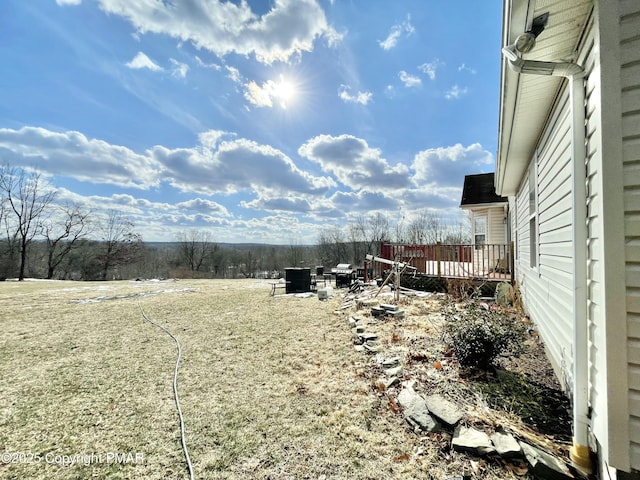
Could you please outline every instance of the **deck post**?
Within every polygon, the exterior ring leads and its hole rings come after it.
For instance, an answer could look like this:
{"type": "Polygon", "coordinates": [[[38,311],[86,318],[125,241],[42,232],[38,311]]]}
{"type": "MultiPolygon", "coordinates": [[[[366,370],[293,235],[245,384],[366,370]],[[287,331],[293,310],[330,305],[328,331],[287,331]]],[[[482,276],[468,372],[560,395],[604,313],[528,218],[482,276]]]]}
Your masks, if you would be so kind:
{"type": "Polygon", "coordinates": [[[437,242],[436,245],[436,251],[437,271],[437,276],[441,278],[441,242],[437,242]]]}
{"type": "Polygon", "coordinates": [[[515,283],[514,269],[515,265],[514,250],[514,241],[511,241],[509,245],[509,265],[510,283],[513,284],[515,283]]]}

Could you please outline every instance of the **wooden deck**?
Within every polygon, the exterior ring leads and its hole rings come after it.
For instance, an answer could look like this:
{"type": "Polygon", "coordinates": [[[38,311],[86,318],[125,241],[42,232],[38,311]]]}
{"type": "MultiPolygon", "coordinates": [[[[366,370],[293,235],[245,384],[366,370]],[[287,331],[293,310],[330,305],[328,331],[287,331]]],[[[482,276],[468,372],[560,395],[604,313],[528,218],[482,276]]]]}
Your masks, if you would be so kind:
{"type": "MultiPolygon", "coordinates": [[[[436,277],[459,279],[471,279],[498,282],[512,282],[513,262],[513,254],[512,245],[500,244],[471,245],[465,244],[444,244],[418,245],[381,243],[381,257],[395,261],[403,262],[416,268],[418,274],[436,277]]],[[[380,264],[374,266],[374,275],[383,276],[383,270],[380,264]]]]}

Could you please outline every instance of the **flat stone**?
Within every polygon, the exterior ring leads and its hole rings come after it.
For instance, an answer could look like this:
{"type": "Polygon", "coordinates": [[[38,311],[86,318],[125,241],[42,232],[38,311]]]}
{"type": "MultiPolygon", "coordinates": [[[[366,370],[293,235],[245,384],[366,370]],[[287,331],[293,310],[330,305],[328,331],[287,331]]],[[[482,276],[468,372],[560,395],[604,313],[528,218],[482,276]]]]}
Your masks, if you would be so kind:
{"type": "Polygon", "coordinates": [[[404,310],[395,310],[397,311],[388,312],[389,315],[394,318],[404,318],[405,314],[404,310]]]}
{"type": "Polygon", "coordinates": [[[400,383],[400,379],[399,381],[398,377],[390,377],[385,383],[385,390],[389,389],[390,388],[395,385],[400,383]]]}
{"type": "Polygon", "coordinates": [[[368,352],[373,354],[378,353],[379,350],[377,346],[369,343],[365,343],[361,346],[363,346],[364,350],[368,352]]]}
{"type": "Polygon", "coordinates": [[[574,478],[567,466],[561,459],[521,441],[520,443],[523,452],[532,469],[532,473],[538,478],[549,480],[566,480],[574,478]]]}
{"type": "Polygon", "coordinates": [[[427,432],[434,432],[439,430],[440,426],[436,419],[430,415],[424,399],[416,392],[411,388],[404,388],[397,397],[398,402],[403,408],[403,413],[406,419],[414,428],[417,427],[427,432]]]}
{"type": "Polygon", "coordinates": [[[357,325],[353,328],[352,329],[352,333],[357,334],[359,334],[364,333],[365,327],[361,325],[359,325],[355,324],[357,325]]]}
{"type": "Polygon", "coordinates": [[[518,441],[510,434],[500,432],[496,432],[491,436],[491,440],[498,454],[504,458],[510,458],[517,457],[522,455],[522,449],[518,441]]]}
{"type": "MultiPolygon", "coordinates": [[[[398,404],[405,409],[409,408],[415,403],[420,402],[424,402],[424,399],[410,386],[404,384],[404,387],[397,397],[398,404]]],[[[426,402],[425,407],[426,409],[426,402]]]]}
{"type": "Polygon", "coordinates": [[[441,395],[436,394],[426,397],[425,399],[427,406],[432,415],[433,415],[443,422],[451,426],[455,426],[464,416],[464,412],[454,403],[448,400],[441,395]]]}
{"type": "Polygon", "coordinates": [[[532,468],[532,472],[538,477],[550,480],[565,480],[574,478],[565,461],[560,458],[532,445],[523,442],[519,442],[525,457],[532,468]]]}
{"type": "Polygon", "coordinates": [[[398,366],[400,363],[400,357],[395,356],[397,357],[392,357],[383,359],[381,362],[382,367],[385,368],[392,368],[398,366]]]}
{"type": "Polygon", "coordinates": [[[460,426],[455,429],[452,444],[454,450],[458,451],[471,453],[479,455],[483,455],[494,452],[495,449],[488,435],[481,431],[468,427],[460,426]]]}
{"type": "Polygon", "coordinates": [[[396,311],[400,308],[396,305],[390,304],[381,304],[380,307],[386,311],[391,312],[396,311]]]}
{"type": "Polygon", "coordinates": [[[399,375],[402,371],[402,366],[398,365],[398,366],[386,369],[385,371],[385,375],[392,377],[399,375]]]}
{"type": "Polygon", "coordinates": [[[363,352],[365,349],[364,345],[354,345],[354,347],[355,351],[359,352],[363,352]]]}
{"type": "Polygon", "coordinates": [[[382,308],[378,307],[372,307],[371,310],[371,314],[375,317],[377,317],[385,315],[386,312],[387,311],[382,308]]]}
{"type": "Polygon", "coordinates": [[[369,341],[378,339],[378,335],[371,333],[367,333],[361,332],[363,333],[358,333],[358,335],[363,341],[367,342],[369,341]]]}
{"type": "Polygon", "coordinates": [[[418,428],[424,431],[429,433],[436,432],[440,430],[440,426],[436,419],[430,415],[427,409],[416,409],[405,413],[405,418],[414,428],[418,428]]]}

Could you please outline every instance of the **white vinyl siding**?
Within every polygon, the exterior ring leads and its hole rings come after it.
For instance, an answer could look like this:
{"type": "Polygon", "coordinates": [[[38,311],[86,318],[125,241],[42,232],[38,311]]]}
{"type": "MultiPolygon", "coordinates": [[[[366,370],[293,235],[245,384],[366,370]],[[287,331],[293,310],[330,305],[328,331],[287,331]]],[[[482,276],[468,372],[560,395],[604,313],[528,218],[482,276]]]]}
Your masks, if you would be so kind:
{"type": "Polygon", "coordinates": [[[587,236],[588,240],[587,257],[587,310],[589,338],[589,367],[590,384],[589,395],[591,411],[591,428],[605,452],[609,449],[608,418],[608,400],[606,352],[607,347],[606,322],[602,307],[603,303],[602,238],[602,158],[601,139],[602,131],[600,123],[601,114],[600,79],[597,64],[597,48],[595,48],[595,28],[590,21],[586,34],[580,60],[587,74],[585,79],[587,192],[587,236]]]}
{"type": "Polygon", "coordinates": [[[640,3],[636,0],[621,0],[619,4],[620,24],[620,47],[621,67],[620,76],[622,119],[622,149],[624,180],[624,193],[626,281],[627,334],[628,336],[627,351],[629,366],[628,373],[630,428],[630,442],[631,468],[640,469],[640,3]]]}
{"type": "Polygon", "coordinates": [[[517,278],[522,290],[525,307],[536,325],[545,344],[552,364],[565,387],[572,375],[572,293],[571,286],[572,258],[571,159],[570,138],[571,121],[568,91],[565,87],[557,100],[556,106],[542,137],[537,152],[537,186],[530,185],[530,175],[525,175],[516,198],[517,214],[515,229],[519,243],[518,247],[517,278]],[[535,213],[530,210],[530,188],[536,188],[536,197],[535,213]],[[535,268],[531,268],[532,244],[537,247],[535,268]],[[537,228],[531,230],[530,221],[537,217],[537,228]],[[533,232],[537,233],[537,241],[530,236],[533,232]]]}
{"type": "Polygon", "coordinates": [[[471,220],[474,227],[473,232],[474,236],[478,235],[475,226],[476,219],[483,217],[486,219],[485,244],[505,244],[506,238],[505,207],[499,205],[485,208],[473,208],[471,220]]]}
{"type": "MultiPolygon", "coordinates": [[[[589,400],[591,441],[603,464],[627,471],[640,471],[640,2],[636,0],[601,0],[593,4],[593,14],[584,27],[574,60],[585,69],[587,211],[587,245],[575,247],[587,249],[587,304],[589,372],[589,400]]],[[[537,326],[555,370],[564,386],[571,389],[573,332],[573,243],[571,117],[569,98],[569,81],[565,80],[555,97],[554,106],[538,139],[535,157],[528,160],[536,162],[537,212],[537,268],[531,268],[530,214],[529,201],[530,179],[527,171],[522,174],[518,191],[510,200],[512,209],[512,231],[517,242],[516,277],[522,296],[524,306],[537,326]]]]}

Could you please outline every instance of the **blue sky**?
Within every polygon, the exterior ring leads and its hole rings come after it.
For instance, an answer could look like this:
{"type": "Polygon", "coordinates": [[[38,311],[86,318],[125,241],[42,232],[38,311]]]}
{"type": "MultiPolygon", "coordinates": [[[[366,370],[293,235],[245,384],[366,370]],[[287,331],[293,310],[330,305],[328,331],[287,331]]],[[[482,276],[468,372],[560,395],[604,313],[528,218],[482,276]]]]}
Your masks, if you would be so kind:
{"type": "Polygon", "coordinates": [[[81,203],[95,212],[114,208],[131,217],[146,241],[170,241],[186,229],[208,230],[218,242],[315,243],[320,229],[379,212],[409,222],[416,213],[435,212],[444,217],[456,218],[464,174],[492,172],[497,142],[500,57],[501,2],[427,0],[262,0],[258,1],[162,0],[3,0],[0,9],[0,162],[38,169],[58,190],[57,203],[81,203]]]}

